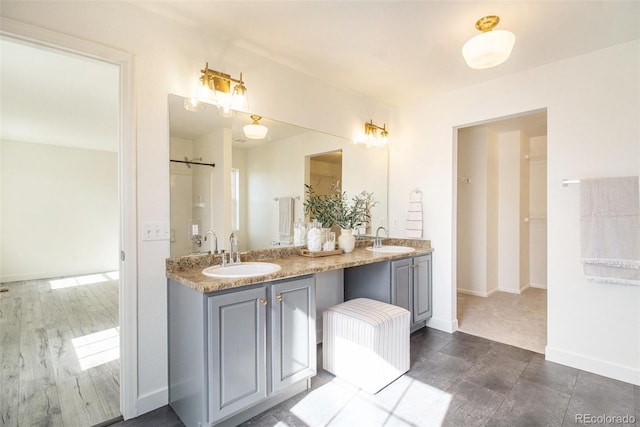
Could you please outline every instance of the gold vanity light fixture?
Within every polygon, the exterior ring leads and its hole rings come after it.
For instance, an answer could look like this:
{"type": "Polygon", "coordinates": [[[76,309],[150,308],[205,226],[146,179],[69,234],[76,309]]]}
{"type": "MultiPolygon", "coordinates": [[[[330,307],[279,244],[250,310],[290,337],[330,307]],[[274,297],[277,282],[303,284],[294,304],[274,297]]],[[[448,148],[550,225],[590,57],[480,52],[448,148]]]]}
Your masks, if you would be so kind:
{"type": "Polygon", "coordinates": [[[515,36],[512,32],[505,30],[494,30],[500,20],[499,16],[492,15],[480,18],[474,26],[482,33],[475,36],[467,41],[462,48],[462,54],[468,66],[474,69],[484,69],[496,66],[506,61],[510,55],[515,43],[515,36]]]}
{"type": "Polygon", "coordinates": [[[268,129],[266,126],[259,124],[259,120],[263,118],[258,115],[251,115],[252,123],[244,126],[243,129],[245,136],[250,139],[263,139],[267,136],[268,129]]]}
{"type": "Polygon", "coordinates": [[[203,108],[200,103],[209,103],[217,105],[221,110],[221,114],[226,117],[232,116],[234,110],[248,111],[247,89],[242,78],[242,72],[238,80],[225,73],[210,69],[207,62],[204,70],[201,70],[201,74],[199,81],[198,89],[195,97],[189,100],[185,101],[184,108],[190,111],[198,111],[203,108]],[[232,90],[231,83],[235,83],[232,90]]]}
{"type": "Polygon", "coordinates": [[[386,129],[386,123],[381,127],[374,124],[372,120],[369,122],[365,122],[364,127],[364,137],[356,140],[356,143],[361,143],[365,144],[369,147],[382,147],[386,145],[388,141],[388,132],[386,129]]]}

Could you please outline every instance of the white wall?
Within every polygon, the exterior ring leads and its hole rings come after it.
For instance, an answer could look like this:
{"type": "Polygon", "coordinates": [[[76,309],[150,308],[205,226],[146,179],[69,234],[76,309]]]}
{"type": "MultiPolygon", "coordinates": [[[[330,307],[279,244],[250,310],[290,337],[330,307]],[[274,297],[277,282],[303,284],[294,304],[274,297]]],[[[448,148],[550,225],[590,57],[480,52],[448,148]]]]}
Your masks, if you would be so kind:
{"type": "Polygon", "coordinates": [[[548,117],[548,185],[548,343],[545,354],[548,359],[640,385],[640,288],[589,282],[584,279],[579,260],[579,186],[561,187],[562,178],[579,178],[638,175],[640,171],[639,153],[640,81],[640,41],[637,40],[551,64],[539,68],[427,99],[397,108],[393,114],[391,124],[395,130],[390,153],[390,220],[398,220],[398,227],[392,228],[394,235],[402,236],[406,217],[404,194],[419,185],[424,193],[425,236],[430,238],[435,249],[433,278],[434,315],[429,325],[451,331],[457,328],[455,298],[455,218],[456,176],[455,127],[547,107],[548,117]],[[490,100],[478,104],[477,99],[490,100]]]}
{"type": "MultiPolygon", "coordinates": [[[[152,15],[132,2],[97,2],[67,1],[42,2],[2,1],[1,16],[130,52],[135,55],[137,108],[137,169],[138,221],[169,221],[169,135],[167,94],[173,93],[190,97],[204,63],[208,61],[211,67],[235,76],[242,72],[249,94],[252,112],[281,121],[349,138],[362,129],[363,123],[374,117],[383,122],[388,122],[388,107],[345,92],[271,62],[266,58],[244,51],[232,42],[207,35],[207,28],[198,28],[170,18],[152,15]]],[[[167,324],[165,260],[170,254],[169,241],[142,242],[138,235],[138,394],[137,411],[143,413],[167,403],[167,329],[159,326],[167,324]]]]}
{"type": "Polygon", "coordinates": [[[529,203],[530,193],[530,170],[528,156],[529,158],[529,137],[524,133],[520,131],[519,146],[519,157],[518,162],[520,167],[520,171],[519,181],[520,185],[518,215],[518,222],[519,260],[520,267],[518,281],[519,288],[517,292],[521,292],[530,286],[530,231],[529,223],[524,220],[529,217],[530,207],[529,203]]]}
{"type": "Polygon", "coordinates": [[[0,262],[0,282],[47,278],[117,270],[119,264],[117,161],[117,153],[113,152],[64,147],[27,142],[1,141],[0,147],[2,162],[0,167],[1,201],[0,247],[2,248],[0,262]]]}
{"type": "Polygon", "coordinates": [[[530,138],[530,193],[529,206],[530,256],[530,278],[529,282],[531,287],[547,289],[547,196],[546,192],[547,182],[547,170],[546,151],[547,137],[544,136],[530,138]]]}
{"type": "Polygon", "coordinates": [[[488,245],[488,200],[489,152],[488,135],[489,129],[485,127],[473,127],[458,130],[458,176],[462,179],[469,178],[470,182],[460,182],[458,195],[457,218],[458,237],[457,244],[457,291],[473,295],[487,297],[491,285],[487,282],[488,276],[488,253],[486,249],[488,245]]]}
{"type": "Polygon", "coordinates": [[[523,222],[523,218],[528,215],[528,210],[522,211],[522,199],[528,197],[528,169],[528,163],[526,172],[527,180],[526,185],[522,182],[524,157],[528,152],[522,152],[521,140],[523,136],[521,131],[499,133],[499,191],[498,216],[500,225],[498,229],[499,262],[498,287],[500,291],[519,294],[522,288],[521,281],[522,274],[527,277],[526,283],[528,284],[528,256],[525,263],[522,260],[525,252],[528,255],[528,238],[523,242],[523,226],[528,225],[523,222]]]}

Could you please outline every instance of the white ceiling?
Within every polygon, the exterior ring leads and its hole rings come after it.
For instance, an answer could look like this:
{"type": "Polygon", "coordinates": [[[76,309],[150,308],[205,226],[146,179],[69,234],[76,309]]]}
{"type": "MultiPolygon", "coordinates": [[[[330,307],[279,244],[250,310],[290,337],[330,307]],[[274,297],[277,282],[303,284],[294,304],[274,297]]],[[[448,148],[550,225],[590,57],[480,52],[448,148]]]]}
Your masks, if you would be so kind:
{"type": "MultiPolygon", "coordinates": [[[[211,38],[222,56],[226,46],[277,62],[352,93],[394,105],[530,69],[559,60],[640,38],[640,1],[455,1],[292,1],[133,1],[129,3],[201,30],[204,37],[211,38]],[[473,70],[466,66],[460,52],[465,41],[477,33],[474,24],[477,19],[487,14],[498,14],[502,20],[497,28],[513,30],[517,38],[512,57],[501,66],[485,70],[473,70]]],[[[44,51],[1,40],[1,138],[84,146],[89,140],[95,148],[115,150],[117,113],[117,70],[114,66],[52,51],[44,51]]]]}
{"type": "MultiPolygon", "coordinates": [[[[605,1],[453,1],[294,1],[198,1],[132,2],[140,7],[197,28],[219,45],[239,47],[270,59],[341,88],[395,105],[416,99],[529,69],[631,40],[640,38],[640,1],[605,1]],[[500,66],[485,70],[474,70],[467,67],[461,55],[461,46],[470,38],[478,33],[474,26],[479,17],[492,14],[500,16],[501,20],[497,28],[512,30],[516,36],[516,42],[511,58],[500,66]]],[[[250,75],[245,71],[245,80],[250,81],[250,75]]]]}

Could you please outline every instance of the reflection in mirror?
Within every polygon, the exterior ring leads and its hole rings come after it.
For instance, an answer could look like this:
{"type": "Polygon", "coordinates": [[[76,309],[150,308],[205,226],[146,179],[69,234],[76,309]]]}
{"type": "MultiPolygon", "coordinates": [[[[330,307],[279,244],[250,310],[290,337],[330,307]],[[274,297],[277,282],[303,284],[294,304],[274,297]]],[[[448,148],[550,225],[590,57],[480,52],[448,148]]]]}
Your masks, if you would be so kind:
{"type": "Polygon", "coordinates": [[[298,219],[306,220],[304,213],[304,184],[308,183],[316,189],[331,188],[331,183],[338,183],[350,198],[362,191],[372,192],[377,203],[374,207],[368,235],[380,225],[386,226],[387,198],[387,150],[354,144],[346,139],[265,118],[259,121],[269,129],[264,140],[250,140],[243,135],[242,127],[252,122],[250,114],[238,112],[231,118],[218,115],[216,106],[206,105],[197,113],[183,109],[184,97],[169,94],[171,181],[171,257],[206,252],[217,249],[229,249],[229,237],[232,231],[239,237],[239,247],[241,251],[271,248],[293,244],[287,225],[298,219]],[[291,209],[283,209],[281,200],[291,197],[291,209]],[[283,221],[282,215],[290,212],[292,221],[283,221]]]}

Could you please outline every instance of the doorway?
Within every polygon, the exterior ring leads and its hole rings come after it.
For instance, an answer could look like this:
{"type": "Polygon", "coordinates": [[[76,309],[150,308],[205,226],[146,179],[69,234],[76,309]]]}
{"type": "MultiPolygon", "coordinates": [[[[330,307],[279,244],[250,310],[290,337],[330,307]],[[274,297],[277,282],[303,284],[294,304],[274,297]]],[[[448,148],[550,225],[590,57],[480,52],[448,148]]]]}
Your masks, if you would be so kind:
{"type": "Polygon", "coordinates": [[[542,353],[546,343],[546,109],[457,129],[457,161],[456,263],[457,317],[460,331],[542,353]]]}
{"type": "MultiPolygon", "coordinates": [[[[131,164],[130,119],[125,117],[132,105],[124,106],[130,95],[122,86],[130,81],[130,56],[117,54],[105,61],[74,52],[93,50],[110,57],[112,51],[54,33],[3,20],[2,45],[2,95],[3,99],[2,136],[2,261],[3,301],[12,304],[14,319],[20,319],[12,333],[16,345],[6,347],[35,362],[25,375],[17,375],[3,387],[3,416],[25,423],[57,424],[67,418],[91,425],[121,417],[121,413],[132,416],[131,406],[120,391],[131,378],[120,362],[120,354],[129,354],[130,338],[122,349],[124,326],[120,320],[130,310],[120,306],[118,297],[131,294],[124,283],[132,285],[135,239],[122,238],[125,229],[131,227],[130,195],[135,193],[135,183],[125,192],[123,188],[132,184],[132,171],[124,170],[131,164]],[[51,46],[43,39],[55,40],[57,46],[51,46]],[[34,79],[32,73],[48,76],[34,79]],[[90,112],[99,117],[93,122],[90,112]],[[124,262],[127,251],[131,258],[124,262]]],[[[11,351],[2,353],[3,363],[11,359],[11,351]]]]}
{"type": "MultiPolygon", "coordinates": [[[[342,193],[342,162],[343,154],[342,150],[336,150],[330,152],[306,156],[305,179],[305,184],[310,186],[317,195],[333,195],[337,193],[342,193]]],[[[339,233],[339,225],[333,225],[331,231],[335,233],[339,233]]],[[[313,218],[306,218],[310,221],[313,218]]]]}
{"type": "Polygon", "coordinates": [[[342,150],[336,150],[336,151],[308,156],[308,178],[306,183],[311,186],[318,195],[327,195],[335,193],[336,191],[341,192],[342,170],[342,150]]]}

